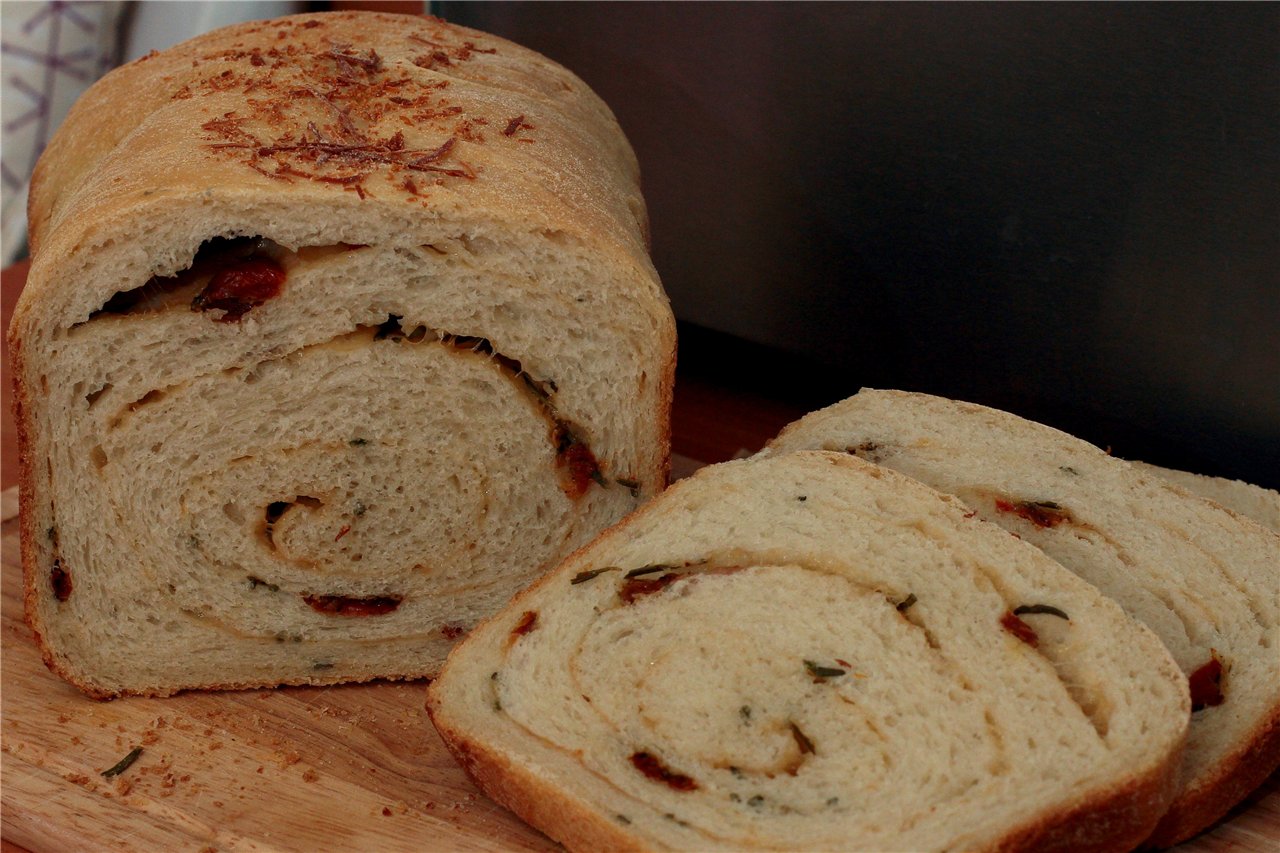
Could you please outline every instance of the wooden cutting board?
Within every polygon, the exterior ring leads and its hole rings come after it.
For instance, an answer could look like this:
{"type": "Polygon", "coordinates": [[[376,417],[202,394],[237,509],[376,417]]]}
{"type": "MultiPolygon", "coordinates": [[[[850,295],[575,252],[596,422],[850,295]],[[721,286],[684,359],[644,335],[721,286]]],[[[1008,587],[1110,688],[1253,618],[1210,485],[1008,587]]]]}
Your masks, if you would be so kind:
{"type": "MultiPolygon", "coordinates": [[[[355,850],[544,851],[558,846],[479,793],[449,756],[424,713],[424,682],[188,694],[162,699],[128,698],[105,703],[89,700],[45,669],[22,617],[17,522],[10,519],[2,525],[3,598],[2,795],[4,840],[34,851],[72,850],[175,851],[355,850]],[[139,745],[143,752],[128,769],[111,781],[99,775],[139,745]]],[[[1212,832],[1181,846],[1178,853],[1273,853],[1280,848],[1280,776],[1275,776],[1234,815],[1212,832]]]]}

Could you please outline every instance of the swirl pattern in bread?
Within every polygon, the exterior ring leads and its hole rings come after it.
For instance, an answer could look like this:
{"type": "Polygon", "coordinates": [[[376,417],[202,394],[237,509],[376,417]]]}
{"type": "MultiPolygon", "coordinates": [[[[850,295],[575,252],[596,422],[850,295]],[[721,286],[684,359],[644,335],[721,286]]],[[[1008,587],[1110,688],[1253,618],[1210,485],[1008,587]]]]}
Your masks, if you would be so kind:
{"type": "Polygon", "coordinates": [[[790,425],[766,447],[765,456],[810,449],[837,450],[868,459],[963,499],[979,516],[1009,529],[1097,587],[1159,636],[1189,678],[1193,710],[1181,790],[1150,843],[1166,846],[1191,836],[1222,816],[1280,765],[1280,542],[1277,533],[1166,481],[1167,474],[1137,468],[1069,435],[997,410],[921,394],[869,389],[790,425]]]}
{"type": "Polygon", "coordinates": [[[87,92],[41,159],[31,196],[34,265],[11,328],[22,449],[22,524],[28,612],[51,667],[94,695],[420,676],[434,672],[458,636],[537,575],[665,485],[675,325],[645,247],[647,227],[634,156],[607,107],[575,76],[528,49],[433,19],[364,13],[299,16],[229,27],[118,69],[87,92]]]}
{"type": "Polygon", "coordinates": [[[428,710],[447,743],[484,791],[571,849],[1125,850],[1146,836],[1171,795],[1189,710],[1185,680],[1156,638],[1097,592],[1035,549],[970,514],[957,500],[850,457],[825,452],[714,465],[677,484],[565,562],[461,643],[429,690],[428,710]]]}

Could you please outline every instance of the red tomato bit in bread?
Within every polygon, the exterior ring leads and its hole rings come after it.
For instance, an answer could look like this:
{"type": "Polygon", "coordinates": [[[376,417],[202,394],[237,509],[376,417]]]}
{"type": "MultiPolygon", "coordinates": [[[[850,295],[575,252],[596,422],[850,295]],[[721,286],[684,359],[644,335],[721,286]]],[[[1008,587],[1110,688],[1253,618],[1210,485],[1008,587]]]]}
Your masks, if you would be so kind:
{"type": "Polygon", "coordinates": [[[1006,611],[1001,618],[1001,624],[1004,629],[1019,639],[1034,647],[1038,647],[1038,636],[1034,629],[1011,611],[1006,611]]]}
{"type": "Polygon", "coordinates": [[[564,424],[560,423],[556,426],[555,439],[557,447],[557,466],[561,472],[562,488],[569,498],[578,499],[584,495],[592,481],[604,484],[598,461],[586,443],[579,438],[564,424]]]}
{"type": "Polygon", "coordinates": [[[632,754],[630,761],[638,770],[651,779],[662,782],[679,791],[692,791],[698,788],[697,782],[690,777],[672,770],[664,765],[659,759],[647,752],[640,751],[632,754]]]}
{"type": "Polygon", "coordinates": [[[1058,504],[1051,501],[1012,501],[998,498],[994,501],[996,508],[1003,512],[1011,512],[1041,528],[1052,528],[1064,522],[1073,521],[1071,514],[1058,504]]]}
{"type": "Polygon", "coordinates": [[[351,597],[332,595],[318,595],[304,594],[303,598],[312,609],[324,614],[350,617],[382,615],[392,612],[400,605],[402,598],[394,596],[351,597]]]}
{"type": "Polygon", "coordinates": [[[633,604],[636,599],[642,596],[652,594],[660,591],[668,586],[681,576],[676,573],[670,572],[656,578],[650,578],[636,577],[625,580],[619,589],[619,596],[624,603],[633,604]]]}
{"type": "Polygon", "coordinates": [[[256,257],[237,262],[218,271],[192,303],[192,310],[203,311],[219,309],[226,313],[217,320],[221,322],[237,322],[251,309],[279,295],[286,277],[282,267],[268,258],[256,257]]]}
{"type": "Polygon", "coordinates": [[[538,616],[537,611],[525,611],[520,620],[511,631],[511,637],[513,640],[530,632],[536,627],[538,616]]]}
{"type": "Polygon", "coordinates": [[[73,587],[70,574],[62,565],[60,558],[54,558],[51,569],[50,576],[51,585],[56,599],[61,602],[67,601],[71,595],[73,587]]]}
{"type": "Polygon", "coordinates": [[[1216,706],[1222,704],[1224,700],[1224,696],[1221,690],[1221,680],[1223,672],[1223,666],[1215,651],[1211,649],[1211,659],[1188,676],[1193,713],[1209,706],[1216,706]]]}

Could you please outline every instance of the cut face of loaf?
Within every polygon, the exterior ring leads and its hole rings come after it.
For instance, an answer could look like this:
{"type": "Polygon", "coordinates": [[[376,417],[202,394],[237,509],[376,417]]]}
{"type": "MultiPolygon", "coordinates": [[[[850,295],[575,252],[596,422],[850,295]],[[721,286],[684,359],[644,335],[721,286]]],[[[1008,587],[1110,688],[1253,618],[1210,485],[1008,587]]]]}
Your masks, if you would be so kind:
{"type": "Polygon", "coordinates": [[[804,449],[836,450],[873,461],[963,499],[980,517],[1001,525],[1041,549],[1105,593],[1161,638],[1190,680],[1193,712],[1181,791],[1152,841],[1168,845],[1194,834],[1221,816],[1280,765],[1280,537],[1271,531],[1061,432],[999,411],[920,394],[865,390],[857,395],[788,426],[763,452],[767,457],[804,449]]]}
{"type": "Polygon", "coordinates": [[[95,696],[433,674],[458,636],[561,558],[664,487],[675,326],[647,252],[635,161],[608,109],[569,72],[513,44],[426,18],[346,12],[296,17],[223,29],[115,71],[86,94],[41,162],[31,204],[36,257],[11,329],[22,445],[22,528],[28,614],[52,668],[95,696]]]}
{"type": "Polygon", "coordinates": [[[428,710],[449,746],[485,792],[571,849],[804,850],[1128,850],[1145,836],[1169,800],[1189,712],[1185,680],[1157,639],[1093,589],[1036,550],[973,516],[955,499],[851,457],[825,452],[711,466],[675,486],[572,557],[461,643],[429,690],[428,710]]]}
{"type": "Polygon", "coordinates": [[[1131,465],[1140,471],[1156,475],[1177,485],[1196,495],[1213,501],[1280,533],[1280,492],[1237,480],[1202,475],[1158,466],[1131,460],[1131,465]]]}

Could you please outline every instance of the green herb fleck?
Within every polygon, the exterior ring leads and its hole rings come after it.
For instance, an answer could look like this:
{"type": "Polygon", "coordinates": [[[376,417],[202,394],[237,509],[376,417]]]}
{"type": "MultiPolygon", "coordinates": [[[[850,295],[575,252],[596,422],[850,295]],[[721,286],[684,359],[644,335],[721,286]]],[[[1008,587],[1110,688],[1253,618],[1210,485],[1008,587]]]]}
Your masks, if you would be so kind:
{"type": "Polygon", "coordinates": [[[810,675],[818,679],[823,679],[837,677],[844,675],[846,671],[842,669],[820,665],[813,661],[805,659],[804,664],[810,675]]]}
{"type": "Polygon", "coordinates": [[[1027,614],[1044,614],[1056,616],[1062,619],[1070,621],[1067,613],[1060,609],[1050,605],[1040,604],[1024,605],[1018,607],[1013,610],[1014,615],[1019,616],[1027,614]]]}
{"type": "Polygon", "coordinates": [[[789,725],[796,743],[802,754],[812,754],[815,750],[812,742],[800,729],[794,722],[790,722],[789,725]]]}
{"type": "Polygon", "coordinates": [[[365,446],[369,443],[367,439],[363,438],[353,438],[348,442],[350,446],[356,447],[360,447],[365,446]]]}
{"type": "Polygon", "coordinates": [[[56,526],[51,526],[47,529],[46,534],[47,538],[50,542],[57,543],[57,533],[56,526]]]}
{"type": "Polygon", "coordinates": [[[736,778],[744,778],[744,774],[739,767],[730,765],[728,769],[732,775],[736,778]]]}
{"type": "Polygon", "coordinates": [[[326,670],[334,667],[335,663],[331,661],[317,661],[313,663],[313,670],[326,670]]]}
{"type": "Polygon", "coordinates": [[[367,509],[366,505],[361,500],[356,500],[353,506],[353,516],[360,517],[366,513],[367,509]]]}
{"type": "Polygon", "coordinates": [[[106,778],[112,778],[121,774],[127,770],[139,757],[143,751],[143,746],[138,746],[133,749],[118,762],[114,765],[106,770],[102,771],[100,775],[106,778]]]}
{"type": "Polygon", "coordinates": [[[273,583],[267,582],[255,576],[251,575],[247,577],[251,589],[255,589],[260,586],[264,587],[272,592],[279,592],[279,586],[273,583]]]}
{"type": "Polygon", "coordinates": [[[615,819],[620,823],[625,825],[629,825],[633,822],[626,816],[621,814],[616,814],[615,819]]]}
{"type": "Polygon", "coordinates": [[[675,566],[666,564],[652,564],[629,571],[623,576],[627,579],[629,579],[645,575],[668,570],[676,567],[675,566]]]}
{"type": "Polygon", "coordinates": [[[633,498],[638,498],[640,495],[640,484],[637,480],[626,478],[618,478],[614,481],[619,485],[628,489],[633,498]]]}
{"type": "Polygon", "coordinates": [[[741,801],[741,797],[736,793],[731,792],[729,795],[729,800],[736,803],[741,801]]]}
{"type": "Polygon", "coordinates": [[[1078,470],[1070,466],[1060,466],[1060,470],[1065,473],[1078,476],[1079,474],[1078,470]]]}
{"type": "Polygon", "coordinates": [[[905,612],[918,601],[917,597],[914,593],[910,593],[906,598],[896,604],[896,609],[900,612],[905,612]]]}
{"type": "Polygon", "coordinates": [[[574,576],[571,580],[572,585],[579,584],[592,579],[605,572],[618,570],[618,567],[606,567],[598,569],[583,571],[574,576]]]}
{"type": "Polygon", "coordinates": [[[807,495],[800,495],[796,497],[799,502],[803,502],[807,501],[807,495]]]}
{"type": "Polygon", "coordinates": [[[759,808],[763,805],[764,797],[757,794],[748,799],[747,805],[752,808],[759,808]]]}
{"type": "Polygon", "coordinates": [[[830,807],[838,805],[840,799],[836,796],[832,796],[826,802],[826,806],[830,807]]]}
{"type": "Polygon", "coordinates": [[[748,722],[751,720],[752,712],[751,707],[744,705],[739,708],[739,714],[744,722],[748,722]]]}

